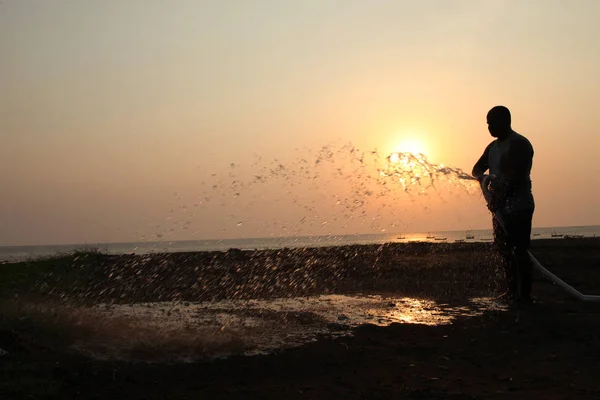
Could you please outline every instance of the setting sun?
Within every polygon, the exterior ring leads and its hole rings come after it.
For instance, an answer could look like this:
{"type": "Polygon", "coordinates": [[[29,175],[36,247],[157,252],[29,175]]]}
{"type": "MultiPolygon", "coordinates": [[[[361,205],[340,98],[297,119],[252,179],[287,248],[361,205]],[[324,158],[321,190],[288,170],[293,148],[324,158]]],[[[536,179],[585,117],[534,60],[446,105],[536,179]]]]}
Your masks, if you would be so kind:
{"type": "Polygon", "coordinates": [[[401,141],[393,147],[394,152],[402,153],[406,152],[414,154],[425,154],[426,152],[425,148],[420,140],[412,138],[406,139],[401,141]]]}

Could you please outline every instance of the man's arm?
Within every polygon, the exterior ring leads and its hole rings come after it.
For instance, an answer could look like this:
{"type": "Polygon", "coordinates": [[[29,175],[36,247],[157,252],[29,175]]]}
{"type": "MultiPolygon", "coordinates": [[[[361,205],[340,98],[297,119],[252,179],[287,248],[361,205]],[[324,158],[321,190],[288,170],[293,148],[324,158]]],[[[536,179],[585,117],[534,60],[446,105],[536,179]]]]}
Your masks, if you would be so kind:
{"type": "Polygon", "coordinates": [[[485,172],[489,169],[489,150],[491,144],[487,146],[482,155],[473,167],[472,174],[478,181],[481,181],[485,172]]]}

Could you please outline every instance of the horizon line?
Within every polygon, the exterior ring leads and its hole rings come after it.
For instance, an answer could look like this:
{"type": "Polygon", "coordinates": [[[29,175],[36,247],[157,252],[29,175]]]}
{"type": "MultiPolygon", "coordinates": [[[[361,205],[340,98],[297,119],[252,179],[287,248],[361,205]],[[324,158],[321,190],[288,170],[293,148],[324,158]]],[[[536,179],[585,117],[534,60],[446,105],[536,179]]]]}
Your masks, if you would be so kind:
{"type": "MultiPolygon", "coordinates": [[[[357,236],[380,235],[389,235],[427,233],[467,232],[474,231],[491,231],[492,227],[485,229],[466,229],[444,230],[412,231],[414,232],[389,232],[367,233],[340,234],[318,235],[308,235],[296,236],[292,235],[286,236],[250,237],[210,239],[187,239],[165,240],[131,241],[125,241],[121,242],[113,241],[103,241],[76,243],[57,243],[53,244],[49,243],[41,244],[21,244],[17,245],[9,244],[0,244],[0,247],[33,247],[56,246],[89,246],[98,245],[152,243],[155,244],[169,242],[217,242],[243,240],[257,240],[291,238],[323,238],[340,237],[357,236]]],[[[600,225],[593,224],[591,225],[574,225],[554,226],[532,227],[532,229],[581,228],[588,227],[600,227],[600,225]]]]}

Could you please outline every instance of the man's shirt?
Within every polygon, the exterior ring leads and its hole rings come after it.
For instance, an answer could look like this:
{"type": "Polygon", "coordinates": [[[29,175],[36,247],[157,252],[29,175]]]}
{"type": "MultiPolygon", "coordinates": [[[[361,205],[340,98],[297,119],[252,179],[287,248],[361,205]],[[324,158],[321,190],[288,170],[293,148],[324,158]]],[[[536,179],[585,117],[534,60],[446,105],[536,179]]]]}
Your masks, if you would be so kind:
{"type": "Polygon", "coordinates": [[[509,213],[524,211],[533,211],[535,205],[532,190],[532,185],[530,177],[534,152],[531,144],[527,138],[513,131],[504,140],[496,139],[487,146],[484,153],[474,167],[484,172],[489,169],[490,175],[496,175],[499,179],[496,183],[496,189],[504,201],[501,207],[504,212],[509,213]]]}

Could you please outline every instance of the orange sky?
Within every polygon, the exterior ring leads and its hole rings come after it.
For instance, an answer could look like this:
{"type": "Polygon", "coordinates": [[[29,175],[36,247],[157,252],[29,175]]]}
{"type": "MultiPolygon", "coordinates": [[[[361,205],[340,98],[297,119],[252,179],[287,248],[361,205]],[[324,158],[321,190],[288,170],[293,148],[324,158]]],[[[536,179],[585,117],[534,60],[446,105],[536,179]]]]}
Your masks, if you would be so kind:
{"type": "Polygon", "coordinates": [[[488,228],[491,221],[478,195],[456,189],[409,196],[398,186],[380,198],[366,195],[359,211],[346,217],[341,206],[358,196],[351,190],[370,179],[356,175],[342,148],[347,142],[367,153],[376,149],[383,155],[419,146],[432,162],[470,169],[490,140],[484,117],[489,108],[500,103],[513,110],[513,128],[530,139],[535,149],[533,184],[537,207],[533,226],[600,225],[600,168],[595,160],[600,146],[597,131],[600,115],[594,108],[600,88],[600,53],[592,51],[600,31],[595,19],[600,12],[600,3],[590,0],[423,1],[419,2],[306,0],[302,2],[266,0],[180,1],[174,3],[148,0],[81,2],[62,0],[43,2],[8,0],[0,3],[0,128],[0,245],[129,241],[161,237],[171,239],[198,239],[266,236],[488,228]],[[266,175],[265,183],[233,189],[232,181],[251,182],[263,167],[280,164],[299,175],[301,163],[329,144],[336,152],[329,167],[310,165],[309,172],[321,174],[311,181],[266,175]]]}

